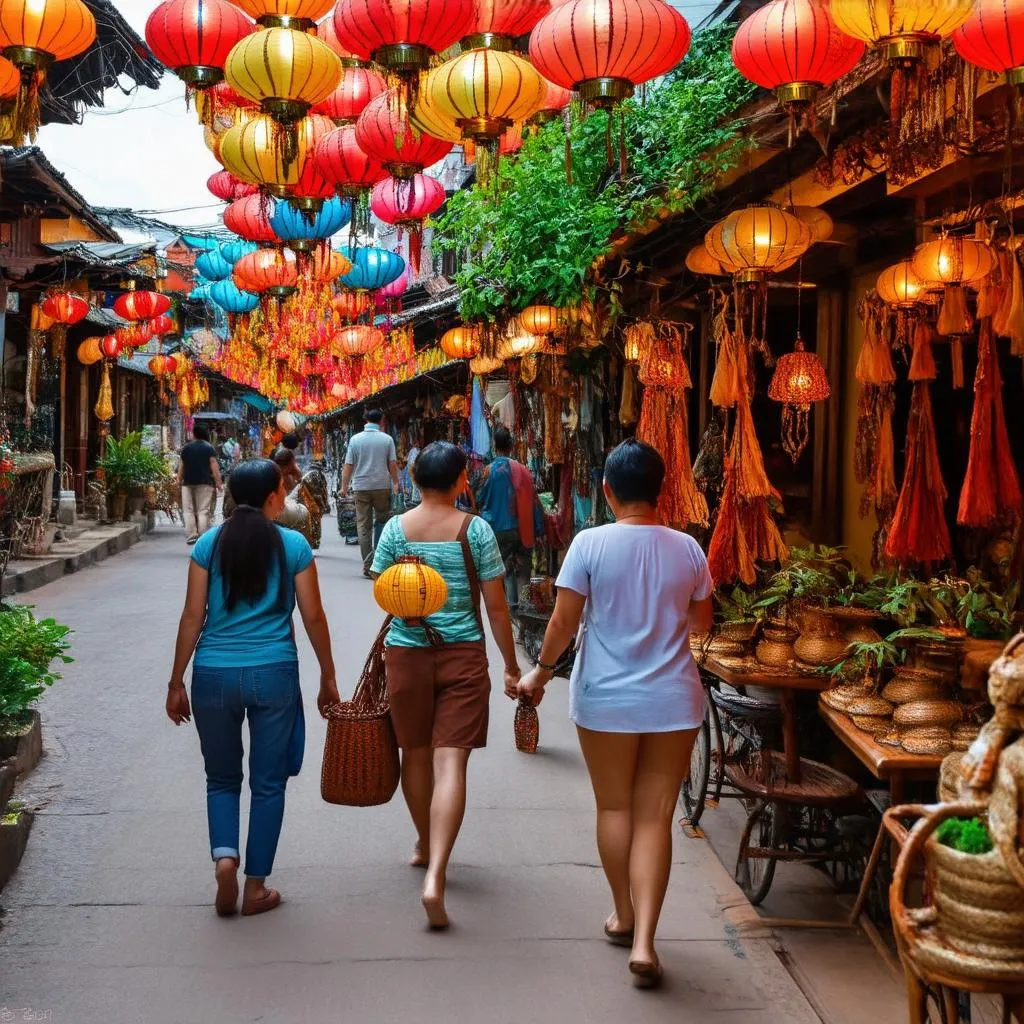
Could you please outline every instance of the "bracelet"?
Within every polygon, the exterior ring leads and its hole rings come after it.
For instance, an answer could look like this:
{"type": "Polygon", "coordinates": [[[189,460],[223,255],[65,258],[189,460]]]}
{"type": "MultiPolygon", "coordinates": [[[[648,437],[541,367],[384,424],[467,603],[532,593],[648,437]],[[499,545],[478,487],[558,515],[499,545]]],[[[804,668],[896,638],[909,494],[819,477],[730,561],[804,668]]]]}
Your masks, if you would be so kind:
{"type": "Polygon", "coordinates": [[[540,668],[546,671],[553,672],[557,669],[557,664],[547,664],[543,662],[538,659],[535,663],[535,666],[540,668]]]}

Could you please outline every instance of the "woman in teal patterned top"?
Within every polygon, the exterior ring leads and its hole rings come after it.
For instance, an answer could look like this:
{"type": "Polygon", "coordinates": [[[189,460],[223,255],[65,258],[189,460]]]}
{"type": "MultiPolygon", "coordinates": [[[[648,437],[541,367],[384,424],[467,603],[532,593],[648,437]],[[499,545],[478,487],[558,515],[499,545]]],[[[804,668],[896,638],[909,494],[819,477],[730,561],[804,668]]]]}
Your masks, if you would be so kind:
{"type": "Polygon", "coordinates": [[[422,898],[431,928],[445,928],[448,922],[445,904],[446,869],[465,811],[467,761],[472,750],[486,745],[490,682],[482,625],[465,559],[471,559],[493,636],[504,659],[505,694],[515,700],[520,675],[504,588],[504,568],[494,533],[485,521],[456,510],[456,498],[468,488],[465,455],[456,445],[436,441],[419,454],[414,469],[415,481],[423,496],[420,506],[387,522],[376,550],[371,573],[375,578],[404,555],[414,555],[443,575],[449,591],[445,606],[425,621],[442,639],[432,647],[423,628],[395,619],[387,636],[386,665],[391,714],[402,756],[402,789],[418,836],[411,864],[428,868],[422,898]]]}

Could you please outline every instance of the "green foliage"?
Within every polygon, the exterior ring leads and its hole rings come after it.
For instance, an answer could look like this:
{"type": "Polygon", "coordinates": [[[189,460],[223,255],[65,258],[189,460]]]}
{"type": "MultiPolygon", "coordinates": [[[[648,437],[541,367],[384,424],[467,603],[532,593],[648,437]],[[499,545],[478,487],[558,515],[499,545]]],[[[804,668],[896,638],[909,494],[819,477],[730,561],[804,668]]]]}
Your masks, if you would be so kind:
{"type": "Polygon", "coordinates": [[[846,655],[832,666],[822,666],[819,670],[835,677],[850,679],[860,678],[867,674],[877,676],[882,670],[904,664],[911,647],[904,642],[918,640],[942,640],[942,634],[934,630],[917,627],[897,629],[881,640],[856,642],[848,646],[846,655]]]}
{"type": "Polygon", "coordinates": [[[941,823],[936,830],[936,837],[941,844],[963,853],[979,855],[988,853],[995,847],[987,827],[978,817],[969,819],[951,818],[941,823]]]}
{"type": "Polygon", "coordinates": [[[762,616],[758,607],[758,594],[738,584],[729,591],[719,589],[715,591],[714,596],[720,621],[730,623],[755,622],[762,616]]]}
{"type": "Polygon", "coordinates": [[[167,474],[167,468],[159,456],[143,445],[141,431],[127,433],[120,441],[112,437],[107,437],[107,451],[97,461],[97,466],[104,471],[108,489],[112,492],[123,492],[155,482],[167,474]]]}
{"type": "Polygon", "coordinates": [[[737,121],[728,118],[755,90],[734,68],[730,54],[732,27],[722,26],[699,34],[687,59],[666,79],[648,87],[647,96],[623,104],[621,115],[596,112],[571,127],[572,183],[566,181],[565,130],[561,122],[552,122],[526,141],[516,160],[505,160],[489,187],[478,186],[452,195],[434,236],[433,247],[468,255],[455,280],[461,290],[461,313],[465,319],[495,319],[503,309],[518,310],[537,300],[564,306],[582,299],[593,262],[606,252],[614,235],[640,225],[658,211],[682,212],[710,193],[718,176],[738,161],[744,145],[737,121]],[[628,176],[622,180],[608,165],[608,141],[617,155],[620,131],[624,131],[629,158],[628,176]]]}
{"type": "Polygon", "coordinates": [[[68,641],[70,629],[51,618],[35,619],[29,606],[0,605],[0,720],[7,718],[22,719],[47,688],[60,678],[59,673],[50,670],[55,659],[65,664],[73,660],[64,653],[71,647],[68,641]]]}

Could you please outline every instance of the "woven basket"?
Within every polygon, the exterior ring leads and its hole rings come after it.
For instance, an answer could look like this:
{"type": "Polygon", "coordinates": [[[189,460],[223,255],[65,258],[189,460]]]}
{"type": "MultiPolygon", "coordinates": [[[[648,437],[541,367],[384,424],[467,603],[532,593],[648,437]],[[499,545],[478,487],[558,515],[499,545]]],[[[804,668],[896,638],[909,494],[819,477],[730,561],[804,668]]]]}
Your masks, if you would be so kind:
{"type": "Polygon", "coordinates": [[[855,684],[845,684],[834,686],[822,693],[821,698],[828,706],[836,710],[846,712],[854,701],[866,696],[868,692],[863,685],[855,684]]]}
{"type": "Polygon", "coordinates": [[[932,726],[902,731],[900,735],[901,745],[910,754],[923,755],[944,756],[950,753],[952,749],[950,730],[932,726]]]}
{"type": "Polygon", "coordinates": [[[951,738],[953,750],[963,752],[968,750],[970,746],[978,736],[980,732],[980,728],[978,725],[969,723],[962,723],[955,726],[952,731],[951,738]]]}
{"type": "Polygon", "coordinates": [[[915,701],[941,699],[943,695],[941,688],[937,683],[929,680],[921,679],[896,677],[883,688],[881,697],[895,704],[900,705],[915,701]]]}
{"type": "Polygon", "coordinates": [[[863,694],[849,703],[847,710],[850,715],[883,717],[888,718],[893,716],[893,706],[887,701],[872,694],[863,694]]]}
{"type": "Polygon", "coordinates": [[[390,716],[384,661],[384,639],[391,621],[389,616],[374,643],[351,701],[343,702],[327,709],[328,724],[321,778],[321,794],[324,801],[345,806],[372,806],[387,803],[395,793],[400,779],[399,751],[390,716]]]}
{"type": "Polygon", "coordinates": [[[895,710],[893,718],[897,726],[906,729],[913,729],[931,726],[950,728],[962,720],[964,709],[958,702],[947,700],[921,700],[903,704],[895,710]]]}
{"type": "Polygon", "coordinates": [[[514,723],[514,736],[516,749],[521,752],[533,754],[537,751],[539,740],[539,717],[536,708],[528,698],[520,698],[516,708],[514,723]]]}
{"type": "Polygon", "coordinates": [[[854,725],[859,729],[874,737],[884,735],[890,732],[892,728],[892,717],[851,714],[851,718],[854,725]]]}

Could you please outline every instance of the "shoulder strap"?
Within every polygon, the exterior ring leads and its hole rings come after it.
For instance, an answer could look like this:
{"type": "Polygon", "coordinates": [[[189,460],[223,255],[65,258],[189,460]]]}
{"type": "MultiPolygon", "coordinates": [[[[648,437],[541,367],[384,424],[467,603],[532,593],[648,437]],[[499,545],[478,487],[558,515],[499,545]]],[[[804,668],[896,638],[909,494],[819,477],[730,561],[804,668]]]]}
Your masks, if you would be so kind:
{"type": "Polygon", "coordinates": [[[483,637],[484,631],[480,608],[481,599],[479,579],[468,539],[468,531],[474,517],[466,514],[457,539],[461,546],[474,607],[474,612],[477,624],[483,637]]]}

